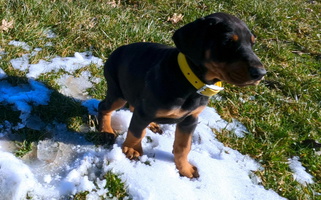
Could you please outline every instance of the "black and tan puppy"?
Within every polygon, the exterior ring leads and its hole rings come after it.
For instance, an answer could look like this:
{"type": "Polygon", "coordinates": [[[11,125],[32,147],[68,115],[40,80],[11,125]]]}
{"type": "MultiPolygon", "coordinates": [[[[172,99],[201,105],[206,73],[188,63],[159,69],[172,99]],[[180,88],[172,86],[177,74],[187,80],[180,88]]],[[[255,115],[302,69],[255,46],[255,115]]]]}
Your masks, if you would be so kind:
{"type": "Polygon", "coordinates": [[[133,111],[133,114],[126,139],[122,146],[123,152],[129,159],[137,158],[143,154],[141,141],[145,134],[145,129],[151,122],[162,123],[177,123],[173,151],[175,164],[181,175],[192,178],[199,176],[197,168],[188,162],[188,154],[191,148],[192,134],[196,127],[199,114],[207,104],[210,96],[214,95],[220,88],[212,87],[222,81],[238,86],[257,85],[266,73],[261,62],[251,49],[256,39],[243,21],[233,16],[223,13],[215,13],[188,24],[177,30],[172,37],[177,48],[154,43],[136,43],[120,47],[111,54],[104,68],[104,74],[108,84],[107,96],[99,105],[99,114],[100,132],[104,133],[109,140],[114,140],[116,136],[111,126],[111,115],[113,111],[122,107],[128,102],[133,111]]]}

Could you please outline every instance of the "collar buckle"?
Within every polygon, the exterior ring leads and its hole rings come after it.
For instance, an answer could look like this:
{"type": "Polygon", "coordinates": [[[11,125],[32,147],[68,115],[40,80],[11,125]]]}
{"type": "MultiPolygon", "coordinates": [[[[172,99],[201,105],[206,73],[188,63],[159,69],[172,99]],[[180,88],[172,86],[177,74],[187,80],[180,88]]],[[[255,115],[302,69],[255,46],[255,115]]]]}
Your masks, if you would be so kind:
{"type": "Polygon", "coordinates": [[[197,93],[201,95],[207,96],[211,96],[216,94],[225,88],[221,87],[220,86],[222,85],[217,86],[219,85],[209,85],[205,84],[204,86],[197,90],[197,93]]]}

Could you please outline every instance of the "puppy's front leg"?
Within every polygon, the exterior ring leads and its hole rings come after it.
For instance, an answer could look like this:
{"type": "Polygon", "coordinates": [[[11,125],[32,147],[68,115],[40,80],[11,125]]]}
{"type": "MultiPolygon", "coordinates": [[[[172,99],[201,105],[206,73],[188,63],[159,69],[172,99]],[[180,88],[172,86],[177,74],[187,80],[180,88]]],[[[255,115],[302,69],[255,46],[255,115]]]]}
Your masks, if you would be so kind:
{"type": "Polygon", "coordinates": [[[123,153],[125,154],[127,158],[131,159],[135,159],[142,155],[143,153],[141,142],[146,133],[146,132],[145,128],[139,135],[140,135],[139,137],[135,137],[133,133],[130,131],[128,131],[127,136],[123,144],[122,149],[123,153]]]}
{"type": "Polygon", "coordinates": [[[174,159],[176,166],[179,171],[180,175],[185,176],[189,178],[198,178],[199,176],[197,168],[188,162],[188,154],[191,149],[192,135],[196,127],[198,118],[193,116],[188,116],[185,120],[177,124],[175,134],[175,138],[173,151],[174,155],[174,159]]]}
{"type": "Polygon", "coordinates": [[[123,144],[122,149],[127,158],[131,159],[135,159],[142,155],[143,153],[141,142],[144,137],[146,133],[145,129],[151,121],[147,119],[146,115],[143,114],[139,108],[135,108],[130,124],[128,131],[127,136],[123,144]]]}

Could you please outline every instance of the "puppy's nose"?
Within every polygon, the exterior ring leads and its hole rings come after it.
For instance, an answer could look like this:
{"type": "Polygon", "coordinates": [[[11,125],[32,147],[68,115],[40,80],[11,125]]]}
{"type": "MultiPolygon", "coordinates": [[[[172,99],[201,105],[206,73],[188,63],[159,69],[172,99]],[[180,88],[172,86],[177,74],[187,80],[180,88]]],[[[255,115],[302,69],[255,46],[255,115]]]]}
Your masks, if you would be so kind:
{"type": "Polygon", "coordinates": [[[252,79],[257,80],[261,79],[265,74],[266,76],[266,72],[267,73],[265,69],[263,68],[250,67],[249,72],[252,79]]]}

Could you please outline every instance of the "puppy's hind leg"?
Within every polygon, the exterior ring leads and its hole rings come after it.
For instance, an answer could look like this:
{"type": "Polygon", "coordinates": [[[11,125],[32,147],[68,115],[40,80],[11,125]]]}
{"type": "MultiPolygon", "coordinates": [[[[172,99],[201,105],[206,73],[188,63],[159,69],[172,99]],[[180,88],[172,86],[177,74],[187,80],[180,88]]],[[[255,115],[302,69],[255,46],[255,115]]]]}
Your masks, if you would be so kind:
{"type": "Polygon", "coordinates": [[[114,111],[123,107],[126,103],[125,99],[119,98],[115,98],[109,97],[108,93],[107,96],[104,100],[99,103],[98,110],[98,114],[99,130],[103,135],[104,133],[104,139],[107,144],[111,144],[115,143],[116,135],[114,131],[111,126],[111,116],[113,112],[114,111]]]}

